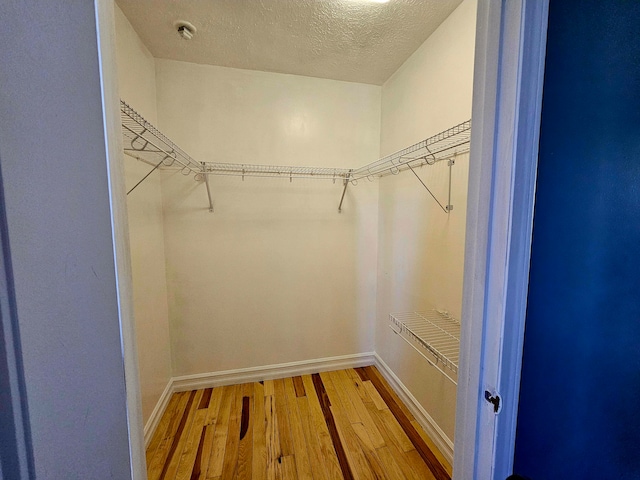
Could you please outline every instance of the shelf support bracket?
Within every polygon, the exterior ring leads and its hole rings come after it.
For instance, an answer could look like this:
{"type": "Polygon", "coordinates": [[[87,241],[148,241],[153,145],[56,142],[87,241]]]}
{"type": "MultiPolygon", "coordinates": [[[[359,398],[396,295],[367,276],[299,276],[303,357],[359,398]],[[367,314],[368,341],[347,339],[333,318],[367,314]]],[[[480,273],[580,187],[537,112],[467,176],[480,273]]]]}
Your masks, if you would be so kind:
{"type": "Polygon", "coordinates": [[[453,205],[451,203],[452,180],[452,168],[454,164],[455,166],[455,160],[456,159],[452,158],[448,160],[449,172],[449,178],[448,199],[448,203],[446,207],[447,211],[448,212],[449,212],[453,209],[453,205]]]}
{"type": "Polygon", "coordinates": [[[447,205],[445,206],[441,203],[423,181],[417,174],[412,166],[408,162],[406,165],[412,172],[419,181],[431,196],[445,213],[449,213],[453,207],[450,202],[451,188],[451,168],[452,164],[450,161],[449,166],[449,200],[447,205]]]}
{"type": "Polygon", "coordinates": [[[211,191],[209,181],[209,177],[205,170],[205,165],[206,164],[202,163],[203,172],[203,176],[206,187],[208,197],[209,205],[209,211],[210,213],[214,213],[213,201],[212,200],[211,191]]]}
{"type": "Polygon", "coordinates": [[[351,169],[350,168],[349,172],[343,182],[344,186],[340,202],[339,204],[338,211],[340,214],[342,211],[342,207],[347,188],[349,184],[351,175],[353,170],[351,169]]]}
{"type": "Polygon", "coordinates": [[[129,195],[134,190],[150,176],[153,172],[161,166],[164,160],[164,159],[157,164],[135,185],[128,191],[126,195],[129,195]]]}

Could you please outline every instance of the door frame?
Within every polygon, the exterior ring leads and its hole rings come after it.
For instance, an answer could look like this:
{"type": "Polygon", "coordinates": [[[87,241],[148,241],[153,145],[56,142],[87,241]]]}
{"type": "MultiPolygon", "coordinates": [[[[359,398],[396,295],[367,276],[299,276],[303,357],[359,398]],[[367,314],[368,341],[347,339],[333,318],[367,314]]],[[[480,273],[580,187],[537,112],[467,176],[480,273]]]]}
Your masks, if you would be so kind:
{"type": "MultiPolygon", "coordinates": [[[[529,268],[548,11],[548,0],[478,0],[471,144],[462,324],[461,354],[456,413],[454,479],[503,479],[512,473],[529,268]],[[483,400],[484,390],[501,394],[501,414],[494,415],[492,405],[483,400]]],[[[103,109],[110,180],[114,257],[116,261],[122,345],[125,365],[132,474],[134,479],[146,479],[146,472],[133,313],[131,269],[128,248],[128,229],[120,153],[120,137],[113,0],[94,0],[99,43],[103,109]]]]}
{"type": "Polygon", "coordinates": [[[533,220],[549,0],[479,0],[478,6],[469,183],[462,324],[461,353],[456,414],[454,479],[487,479],[502,480],[512,474],[523,345],[533,220]],[[494,413],[494,405],[484,400],[485,391],[500,398],[498,414],[494,413]]]}
{"type": "Polygon", "coordinates": [[[110,197],[111,228],[115,269],[121,344],[124,366],[130,460],[131,464],[131,478],[137,480],[147,480],[141,393],[139,376],[133,300],[133,287],[129,238],[124,167],[122,160],[122,139],[118,87],[116,52],[114,0],[94,0],[94,5],[99,61],[102,111],[110,197]]]}

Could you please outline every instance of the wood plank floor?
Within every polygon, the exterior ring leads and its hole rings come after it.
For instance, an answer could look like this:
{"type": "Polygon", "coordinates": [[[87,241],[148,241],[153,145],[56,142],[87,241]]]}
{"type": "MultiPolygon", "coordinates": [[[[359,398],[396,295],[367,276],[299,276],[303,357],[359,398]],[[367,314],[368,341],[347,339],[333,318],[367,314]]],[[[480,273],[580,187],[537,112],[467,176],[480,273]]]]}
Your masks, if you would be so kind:
{"type": "Polygon", "coordinates": [[[149,480],[260,479],[268,480],[309,479],[315,480],[422,479],[450,480],[452,469],[374,366],[290,378],[177,393],[173,395],[146,452],[148,475],[149,480]]]}

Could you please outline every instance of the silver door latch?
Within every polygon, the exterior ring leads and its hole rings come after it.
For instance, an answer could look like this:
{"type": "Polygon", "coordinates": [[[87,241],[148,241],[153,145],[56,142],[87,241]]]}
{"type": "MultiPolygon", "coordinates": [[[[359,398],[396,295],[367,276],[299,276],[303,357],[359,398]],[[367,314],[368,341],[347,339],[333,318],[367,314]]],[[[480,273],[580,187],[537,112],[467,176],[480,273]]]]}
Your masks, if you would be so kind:
{"type": "Polygon", "coordinates": [[[501,406],[501,400],[500,395],[496,393],[492,394],[491,392],[487,391],[484,392],[484,397],[486,401],[492,404],[494,409],[494,413],[497,414],[499,413],[501,406]]]}

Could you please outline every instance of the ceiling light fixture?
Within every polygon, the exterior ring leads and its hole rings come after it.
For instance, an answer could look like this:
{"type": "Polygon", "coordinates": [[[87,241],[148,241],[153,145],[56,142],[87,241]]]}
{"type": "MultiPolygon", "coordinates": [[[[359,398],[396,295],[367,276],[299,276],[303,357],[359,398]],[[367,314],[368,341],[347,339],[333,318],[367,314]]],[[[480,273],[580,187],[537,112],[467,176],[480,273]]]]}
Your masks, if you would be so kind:
{"type": "Polygon", "coordinates": [[[176,29],[181,38],[187,40],[191,40],[194,36],[196,34],[197,30],[195,26],[189,22],[180,20],[173,23],[176,29]]]}

